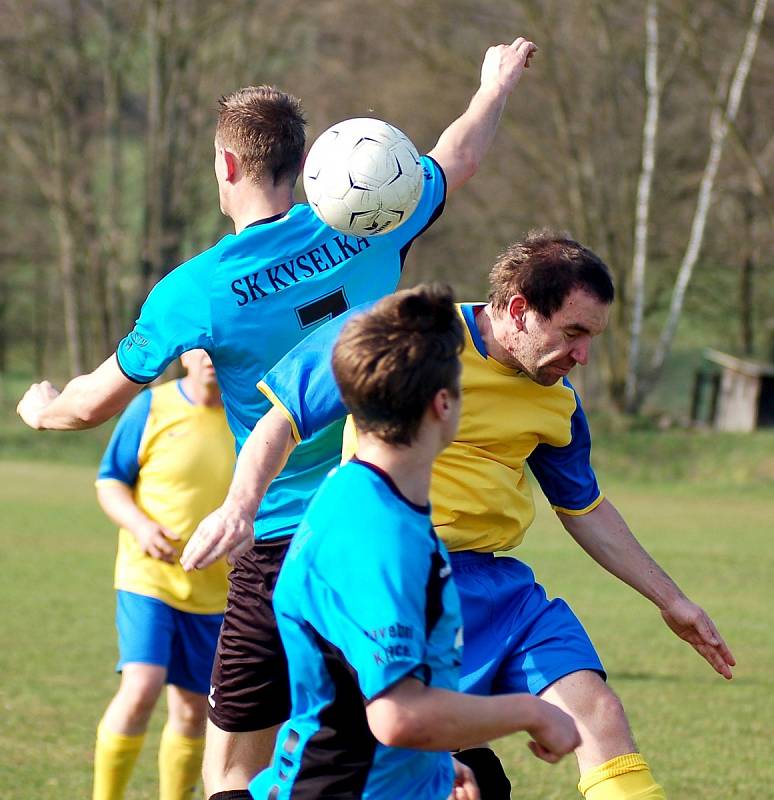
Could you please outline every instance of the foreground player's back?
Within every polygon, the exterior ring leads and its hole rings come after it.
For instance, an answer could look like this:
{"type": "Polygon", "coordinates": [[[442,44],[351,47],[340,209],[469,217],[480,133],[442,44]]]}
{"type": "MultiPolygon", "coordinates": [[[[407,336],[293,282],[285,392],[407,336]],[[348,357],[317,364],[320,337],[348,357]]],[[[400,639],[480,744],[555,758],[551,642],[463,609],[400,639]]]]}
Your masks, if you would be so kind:
{"type": "Polygon", "coordinates": [[[366,715],[366,704],[406,677],[415,677],[432,686],[453,690],[457,687],[459,606],[445,550],[430,526],[429,507],[411,504],[383,471],[356,459],[330,476],[314,499],[289,551],[274,597],[279,626],[288,657],[292,692],[292,716],[279,732],[273,766],[256,778],[251,787],[254,798],[302,796],[384,798],[390,797],[445,798],[454,778],[449,754],[384,747],[372,735],[366,715]]]}

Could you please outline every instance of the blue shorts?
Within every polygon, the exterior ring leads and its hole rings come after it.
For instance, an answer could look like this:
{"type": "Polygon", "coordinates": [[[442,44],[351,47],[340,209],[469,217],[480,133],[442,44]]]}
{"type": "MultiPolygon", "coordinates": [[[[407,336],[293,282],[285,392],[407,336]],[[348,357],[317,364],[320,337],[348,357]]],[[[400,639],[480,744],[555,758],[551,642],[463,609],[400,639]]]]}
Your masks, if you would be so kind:
{"type": "Polygon", "coordinates": [[[117,594],[116,619],[119,644],[119,660],[115,670],[120,672],[126,663],[141,663],[161,666],[167,669],[167,683],[198,693],[208,694],[212,667],[219,633],[223,618],[223,614],[198,614],[180,611],[155,598],[119,590],[117,594]]]}
{"type": "Polygon", "coordinates": [[[601,662],[585,630],[566,602],[560,599],[547,600],[545,591],[535,580],[532,570],[517,559],[467,551],[450,553],[454,579],[459,593],[464,627],[464,643],[460,682],[460,690],[468,693],[486,695],[520,692],[538,693],[563,676],[579,670],[593,670],[606,677],[601,662]]]}

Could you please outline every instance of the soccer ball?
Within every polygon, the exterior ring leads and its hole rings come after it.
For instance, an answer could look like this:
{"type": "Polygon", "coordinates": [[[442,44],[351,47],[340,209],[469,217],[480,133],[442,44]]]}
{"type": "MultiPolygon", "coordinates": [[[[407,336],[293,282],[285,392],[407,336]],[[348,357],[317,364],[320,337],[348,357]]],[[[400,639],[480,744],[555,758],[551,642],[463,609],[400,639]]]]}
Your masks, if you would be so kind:
{"type": "Polygon", "coordinates": [[[419,202],[423,186],[423,170],[416,148],[400,130],[381,120],[369,118],[356,118],[339,122],[323,132],[310,149],[304,166],[303,183],[309,204],[317,216],[328,225],[342,232],[359,236],[381,235],[395,229],[409,218],[419,202]]]}

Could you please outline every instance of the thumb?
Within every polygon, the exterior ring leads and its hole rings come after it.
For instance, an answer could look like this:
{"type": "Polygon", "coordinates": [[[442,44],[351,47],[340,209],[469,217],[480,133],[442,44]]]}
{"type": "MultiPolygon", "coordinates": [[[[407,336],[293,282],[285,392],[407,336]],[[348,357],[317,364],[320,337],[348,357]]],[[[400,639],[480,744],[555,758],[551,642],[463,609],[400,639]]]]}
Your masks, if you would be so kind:
{"type": "Polygon", "coordinates": [[[181,537],[176,533],[170,529],[165,526],[160,525],[159,528],[164,537],[171,540],[179,541],[181,537]]]}

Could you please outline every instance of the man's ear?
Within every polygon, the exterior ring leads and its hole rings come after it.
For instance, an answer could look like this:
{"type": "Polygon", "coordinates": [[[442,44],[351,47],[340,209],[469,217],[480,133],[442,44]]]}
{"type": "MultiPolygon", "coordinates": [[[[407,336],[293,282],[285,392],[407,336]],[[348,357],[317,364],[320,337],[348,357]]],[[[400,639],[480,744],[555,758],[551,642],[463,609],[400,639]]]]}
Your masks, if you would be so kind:
{"type": "Polygon", "coordinates": [[[234,153],[224,148],[223,152],[226,169],[226,181],[233,184],[237,178],[239,170],[239,166],[238,161],[234,153]]]}
{"type": "Polygon", "coordinates": [[[527,301],[523,294],[516,294],[511,297],[508,303],[507,309],[509,317],[513,322],[518,330],[522,331],[526,329],[525,317],[528,306],[527,301]]]}
{"type": "Polygon", "coordinates": [[[450,393],[448,389],[442,388],[435,395],[432,402],[432,407],[435,414],[439,419],[445,421],[450,415],[452,406],[450,393]]]}

